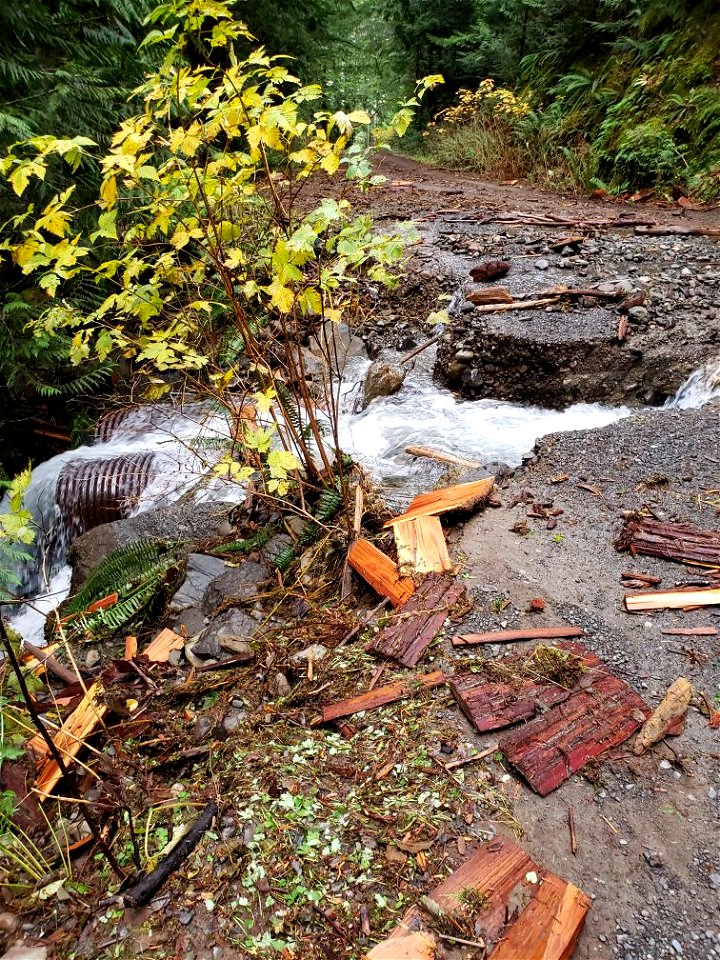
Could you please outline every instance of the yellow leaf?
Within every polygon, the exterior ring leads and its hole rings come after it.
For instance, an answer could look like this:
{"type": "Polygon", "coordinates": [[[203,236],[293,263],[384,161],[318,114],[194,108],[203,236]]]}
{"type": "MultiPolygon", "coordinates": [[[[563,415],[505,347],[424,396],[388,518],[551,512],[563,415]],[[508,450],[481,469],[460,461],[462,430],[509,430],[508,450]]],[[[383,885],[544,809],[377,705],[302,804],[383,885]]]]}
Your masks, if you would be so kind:
{"type": "Polygon", "coordinates": [[[291,311],[295,302],[295,297],[292,290],[275,281],[267,288],[267,292],[271,295],[271,304],[276,307],[283,313],[287,313],[291,311]]]}
{"type": "Polygon", "coordinates": [[[115,176],[105,177],[101,185],[100,192],[100,206],[109,209],[114,205],[117,199],[117,179],[115,176]]]}

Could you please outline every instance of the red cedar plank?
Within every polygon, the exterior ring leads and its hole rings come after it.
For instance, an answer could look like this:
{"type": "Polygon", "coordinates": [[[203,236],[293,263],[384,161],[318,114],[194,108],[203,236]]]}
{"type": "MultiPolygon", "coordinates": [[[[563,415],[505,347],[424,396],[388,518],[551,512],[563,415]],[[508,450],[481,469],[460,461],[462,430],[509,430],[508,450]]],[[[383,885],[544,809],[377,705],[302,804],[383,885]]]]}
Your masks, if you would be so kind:
{"type": "Polygon", "coordinates": [[[583,636],[585,632],[582,628],[566,625],[567,626],[533,628],[497,631],[474,634],[459,635],[452,638],[453,646],[460,646],[507,642],[534,639],[552,639],[567,638],[583,636]]]}
{"type": "MultiPolygon", "coordinates": [[[[483,896],[483,906],[475,913],[472,939],[484,939],[489,946],[496,944],[491,956],[506,960],[567,960],[571,957],[590,905],[589,899],[584,893],[555,875],[546,872],[524,851],[506,837],[498,836],[492,841],[481,846],[473,856],[430,894],[429,898],[450,916],[462,914],[467,920],[467,906],[463,906],[463,891],[474,891],[483,896]],[[509,902],[511,895],[519,886],[528,900],[526,907],[508,923],[508,917],[512,912],[509,902]],[[536,873],[536,884],[527,879],[530,872],[536,873]]],[[[412,907],[393,931],[369,956],[384,960],[416,960],[421,954],[401,952],[413,941],[407,937],[427,929],[427,920],[417,907],[412,907]]]]}
{"type": "Polygon", "coordinates": [[[441,627],[450,609],[463,598],[466,592],[465,586],[443,575],[430,574],[422,582],[411,599],[404,605],[401,615],[381,630],[368,645],[367,650],[375,655],[395,660],[410,669],[415,666],[441,627]]]}
{"type": "Polygon", "coordinates": [[[475,919],[476,932],[490,942],[496,941],[501,934],[507,918],[508,900],[512,891],[521,883],[527,891],[532,892],[534,887],[526,878],[526,874],[532,871],[542,877],[542,869],[524,850],[502,835],[498,835],[494,840],[482,845],[474,855],[431,893],[431,899],[450,915],[461,907],[461,893],[469,889],[478,891],[485,898],[483,907],[475,919]]]}
{"type": "Polygon", "coordinates": [[[667,636],[718,636],[718,630],[711,626],[698,626],[687,628],[672,628],[661,630],[661,634],[667,636]]]}
{"type": "Polygon", "coordinates": [[[367,540],[360,539],[354,543],[348,554],[348,564],[373,587],[380,595],[388,597],[395,608],[401,606],[412,596],[415,588],[411,578],[401,578],[396,564],[367,540]]]}
{"type": "Polygon", "coordinates": [[[590,907],[590,898],[579,889],[554,875],[548,875],[540,884],[536,894],[524,910],[510,926],[503,939],[496,947],[492,954],[493,960],[569,960],[573,953],[590,907]]]}
{"type": "Polygon", "coordinates": [[[461,508],[471,508],[475,503],[479,503],[489,496],[494,486],[494,475],[481,480],[447,487],[421,494],[414,498],[405,513],[386,522],[385,527],[389,527],[401,521],[406,521],[419,516],[437,515],[450,510],[461,508]]]}
{"type": "MultiPolygon", "coordinates": [[[[489,680],[481,674],[461,674],[454,677],[450,682],[451,689],[460,707],[479,732],[492,731],[530,718],[540,711],[565,701],[573,691],[550,681],[534,681],[529,679],[520,685],[489,680]]],[[[580,644],[569,641],[556,646],[582,657],[585,668],[594,668],[600,665],[599,657],[580,644]]],[[[522,662],[526,658],[519,656],[501,658],[500,662],[511,668],[515,664],[522,662]]]]}
{"type": "Polygon", "coordinates": [[[376,708],[412,695],[422,689],[431,689],[445,683],[445,676],[440,670],[426,675],[415,676],[403,681],[387,685],[334,704],[323,706],[323,721],[325,722],[357,713],[364,710],[376,708]]]}
{"type": "Polygon", "coordinates": [[[597,679],[590,690],[578,690],[566,701],[501,738],[499,748],[508,760],[541,796],[547,795],[587,762],[628,739],[642,724],[642,717],[647,717],[651,712],[641,697],[619,678],[606,673],[597,679]]]}

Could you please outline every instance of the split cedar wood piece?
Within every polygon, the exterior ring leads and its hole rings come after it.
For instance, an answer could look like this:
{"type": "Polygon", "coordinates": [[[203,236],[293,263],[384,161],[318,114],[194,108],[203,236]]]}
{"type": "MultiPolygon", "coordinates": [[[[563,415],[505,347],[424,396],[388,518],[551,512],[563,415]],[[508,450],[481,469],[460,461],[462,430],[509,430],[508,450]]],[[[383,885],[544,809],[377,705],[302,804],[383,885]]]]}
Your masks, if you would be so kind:
{"type": "Polygon", "coordinates": [[[691,588],[686,590],[645,592],[641,594],[627,594],[624,599],[627,610],[631,612],[642,611],[651,611],[667,609],[682,609],[688,607],[698,607],[716,605],[720,605],[720,588],[695,589],[691,588]]]}
{"type": "Polygon", "coordinates": [[[568,699],[501,738],[498,747],[511,765],[516,768],[538,794],[546,796],[586,763],[628,739],[641,725],[650,712],[643,699],[623,681],[611,674],[594,670],[588,690],[579,683],[568,699]]]}
{"type": "Polygon", "coordinates": [[[444,572],[452,569],[452,563],[449,556],[445,538],[439,518],[435,516],[428,516],[394,524],[393,529],[398,558],[398,569],[404,573],[421,574],[436,572],[444,572]]]}
{"type": "Polygon", "coordinates": [[[413,677],[377,688],[336,703],[324,706],[322,710],[322,722],[327,722],[385,705],[408,697],[422,690],[432,689],[445,683],[446,679],[444,674],[440,671],[413,677]]]}
{"type": "Polygon", "coordinates": [[[678,677],[669,688],[664,698],[643,726],[633,745],[633,752],[638,756],[665,737],[668,733],[672,734],[678,724],[682,725],[694,692],[692,686],[685,677],[678,677]]]}
{"type": "Polygon", "coordinates": [[[348,553],[348,564],[380,594],[388,598],[395,607],[400,607],[409,600],[415,589],[412,579],[401,577],[396,564],[367,540],[360,539],[355,542],[348,553]]]}
{"type": "Polygon", "coordinates": [[[505,287],[492,287],[469,292],[466,296],[467,301],[477,305],[513,302],[514,298],[505,287]]]}
{"type": "Polygon", "coordinates": [[[459,635],[452,638],[452,646],[463,646],[483,644],[492,644],[526,640],[539,640],[568,638],[584,636],[584,630],[578,627],[568,625],[558,627],[536,628],[496,631],[483,633],[459,635]]]}
{"type": "Polygon", "coordinates": [[[465,586],[442,574],[429,574],[424,579],[412,597],[403,608],[373,639],[367,646],[367,651],[381,657],[395,660],[408,668],[415,666],[440,629],[451,609],[466,596],[465,586]]]}
{"type": "Polygon", "coordinates": [[[628,549],[633,555],[641,554],[687,563],[712,566],[720,566],[720,532],[702,529],[685,524],[628,519],[625,523],[616,543],[616,549],[621,552],[628,549]]]}
{"type": "Polygon", "coordinates": [[[418,495],[410,504],[407,511],[403,514],[387,522],[384,527],[390,527],[400,522],[423,516],[432,516],[456,509],[472,510],[484,503],[494,487],[494,477],[490,476],[481,480],[448,487],[418,495]]]}
{"type": "MultiPolygon", "coordinates": [[[[53,740],[60,754],[67,763],[75,758],[91,733],[102,722],[108,708],[100,699],[103,690],[101,682],[95,682],[88,688],[76,708],[67,718],[53,740]]],[[[39,757],[36,787],[39,793],[46,796],[51,793],[62,777],[62,773],[43,738],[37,735],[30,740],[29,745],[39,757]]],[[[182,649],[185,642],[183,638],[167,629],[160,632],[145,650],[144,655],[153,662],[166,662],[172,649],[182,649]]]]}
{"type": "MultiPolygon", "coordinates": [[[[590,900],[582,891],[541,867],[523,850],[507,838],[499,836],[480,847],[477,852],[446,880],[431,892],[429,897],[447,917],[456,917],[463,926],[472,925],[469,939],[483,940],[491,947],[493,960],[570,960],[590,907],[590,900]],[[472,899],[468,894],[476,894],[478,906],[471,907],[472,899]],[[517,913],[517,903],[524,904],[517,913]]],[[[400,957],[416,960],[439,955],[439,940],[435,941],[436,954],[400,952],[413,944],[411,938],[423,933],[430,936],[430,924],[419,907],[413,907],[387,939],[367,955],[368,960],[396,960],[400,957]],[[399,950],[396,954],[390,948],[394,943],[399,950]]],[[[419,950],[427,949],[424,941],[416,940],[419,950]]]]}
{"type": "MultiPolygon", "coordinates": [[[[568,689],[555,681],[517,677],[512,676],[514,668],[519,667],[527,658],[513,655],[491,663],[508,668],[508,681],[493,680],[481,673],[458,674],[449,681],[452,693],[466,716],[480,733],[499,729],[532,718],[535,714],[546,710],[566,700],[572,695],[574,687],[568,689]]],[[[585,670],[599,666],[599,658],[580,644],[566,643],[557,647],[580,657],[585,670]]],[[[582,675],[586,680],[592,673],[582,675]]]]}

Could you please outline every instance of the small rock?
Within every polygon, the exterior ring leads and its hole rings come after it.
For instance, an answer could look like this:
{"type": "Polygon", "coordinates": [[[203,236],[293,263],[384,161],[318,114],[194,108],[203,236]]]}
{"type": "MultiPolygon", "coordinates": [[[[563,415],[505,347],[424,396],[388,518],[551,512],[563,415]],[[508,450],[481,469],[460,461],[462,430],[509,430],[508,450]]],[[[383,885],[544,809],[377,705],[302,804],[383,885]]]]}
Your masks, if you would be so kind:
{"type": "Polygon", "coordinates": [[[550,262],[546,259],[542,258],[542,259],[538,260],[535,265],[536,269],[543,271],[547,270],[550,266],[550,262]]]}
{"type": "Polygon", "coordinates": [[[314,644],[307,648],[294,654],[289,658],[291,663],[296,666],[299,666],[311,659],[315,662],[321,661],[327,655],[328,648],[322,644],[314,644]]]}
{"type": "Polygon", "coordinates": [[[195,723],[193,730],[193,738],[196,743],[200,743],[209,737],[212,731],[214,724],[213,720],[207,716],[200,716],[195,723]]]}
{"type": "Polygon", "coordinates": [[[228,734],[234,733],[238,728],[244,719],[245,715],[245,710],[231,709],[223,719],[222,724],[223,730],[228,734]]]}
{"type": "Polygon", "coordinates": [[[683,950],[681,945],[677,939],[674,939],[670,942],[673,949],[678,955],[682,955],[683,950]]]}
{"type": "MultiPolygon", "coordinates": [[[[692,271],[687,267],[681,268],[680,275],[683,277],[687,278],[692,277],[692,271]]],[[[677,941],[672,941],[675,942],[677,941]]]]}
{"type": "Polygon", "coordinates": [[[659,852],[647,848],[643,853],[644,858],[650,867],[658,869],[664,866],[663,860],[659,852]]]}
{"type": "Polygon", "coordinates": [[[631,318],[637,321],[646,320],[649,315],[648,309],[643,306],[638,305],[630,308],[628,314],[631,318]]]}
{"type": "Polygon", "coordinates": [[[187,909],[182,909],[178,914],[178,919],[181,925],[188,925],[192,920],[194,916],[194,911],[187,909]]]}
{"type": "Polygon", "coordinates": [[[212,580],[221,574],[227,569],[225,563],[218,558],[199,554],[191,554],[188,556],[185,580],[172,599],[170,606],[171,612],[179,612],[191,607],[198,607],[205,591],[212,580]]]}
{"type": "Polygon", "coordinates": [[[258,624],[253,618],[243,611],[238,609],[231,609],[225,611],[212,620],[208,626],[204,629],[199,638],[192,646],[192,652],[195,656],[216,659],[222,659],[224,655],[223,651],[231,650],[235,653],[247,653],[249,659],[254,655],[248,640],[253,637],[258,628],[258,624]]]}
{"type": "Polygon", "coordinates": [[[274,679],[273,684],[275,695],[279,698],[283,698],[290,695],[292,688],[287,678],[284,673],[278,672],[274,679]]]}

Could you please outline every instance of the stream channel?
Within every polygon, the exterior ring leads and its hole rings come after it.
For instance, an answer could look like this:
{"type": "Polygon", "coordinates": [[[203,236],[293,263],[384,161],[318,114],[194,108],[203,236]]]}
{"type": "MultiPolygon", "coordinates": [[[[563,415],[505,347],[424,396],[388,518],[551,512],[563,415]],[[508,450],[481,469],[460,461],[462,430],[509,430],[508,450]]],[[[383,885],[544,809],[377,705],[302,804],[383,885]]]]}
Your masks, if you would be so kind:
{"type": "MultiPolygon", "coordinates": [[[[188,496],[204,501],[237,502],[243,499],[242,486],[211,476],[212,460],[220,455],[218,441],[230,435],[226,417],[197,402],[176,407],[165,404],[137,407],[102,419],[94,441],[56,456],[35,468],[24,500],[37,525],[37,561],[23,571],[22,595],[29,598],[10,622],[27,641],[42,643],[44,617],[68,595],[72,571],[66,562],[67,547],[75,536],[117,514],[118,473],[126,472],[124,516],[134,515],[188,496]],[[104,474],[96,468],[99,461],[108,461],[104,474]]],[[[485,399],[465,401],[433,383],[434,349],[417,356],[398,394],[373,400],[365,410],[357,412],[369,360],[350,360],[342,382],[340,444],[382,484],[387,503],[399,508],[417,493],[432,486],[445,468],[434,461],[409,456],[405,451],[408,445],[424,445],[484,464],[519,466],[539,438],[551,433],[594,429],[632,415],[638,408],[577,404],[561,411],[485,399]]],[[[666,407],[699,407],[720,393],[720,363],[712,363],[693,373],[666,407]]],[[[400,358],[386,355],[391,362],[400,358]]]]}

